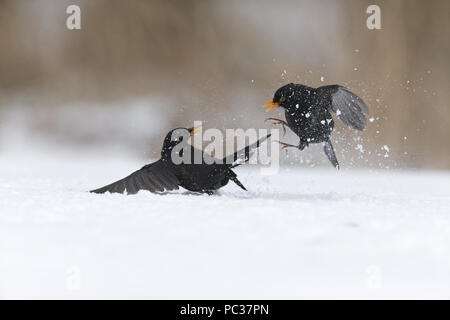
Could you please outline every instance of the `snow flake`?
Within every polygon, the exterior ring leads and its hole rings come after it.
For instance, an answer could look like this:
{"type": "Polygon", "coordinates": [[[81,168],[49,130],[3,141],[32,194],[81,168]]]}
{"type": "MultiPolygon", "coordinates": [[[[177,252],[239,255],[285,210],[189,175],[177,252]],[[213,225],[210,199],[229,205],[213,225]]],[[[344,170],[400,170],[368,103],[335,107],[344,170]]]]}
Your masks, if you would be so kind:
{"type": "Polygon", "coordinates": [[[355,148],[356,151],[357,149],[360,153],[364,153],[364,149],[362,145],[360,144],[358,144],[355,148]]]}

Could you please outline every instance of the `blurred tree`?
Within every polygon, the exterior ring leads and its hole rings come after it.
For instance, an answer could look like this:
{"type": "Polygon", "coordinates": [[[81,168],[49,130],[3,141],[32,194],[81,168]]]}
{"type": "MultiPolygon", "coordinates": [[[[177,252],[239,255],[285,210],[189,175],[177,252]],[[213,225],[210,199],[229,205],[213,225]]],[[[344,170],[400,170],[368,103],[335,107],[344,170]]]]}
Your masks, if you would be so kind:
{"type": "MultiPolygon", "coordinates": [[[[380,160],[379,149],[385,145],[391,146],[391,161],[418,167],[450,168],[450,154],[447,138],[450,134],[449,91],[450,42],[445,32],[449,29],[450,2],[445,0],[416,0],[378,1],[382,14],[382,30],[369,30],[366,26],[368,0],[328,1],[249,1],[95,0],[50,0],[28,1],[0,0],[0,108],[10,107],[13,99],[20,97],[28,107],[53,107],[54,111],[34,127],[52,130],[52,124],[60,121],[58,111],[71,102],[81,102],[79,108],[89,108],[91,101],[99,101],[105,107],[118,100],[143,96],[163,97],[167,102],[161,106],[150,106],[153,113],[166,114],[165,130],[195,119],[204,119],[209,127],[262,127],[265,115],[258,106],[272,95],[276,88],[289,81],[318,86],[327,83],[340,83],[350,86],[369,103],[374,121],[363,136],[372,151],[364,157],[376,166],[380,160]],[[69,30],[65,27],[66,7],[71,4],[80,5],[82,12],[82,30],[69,30]]],[[[349,133],[345,143],[349,142],[353,150],[353,136],[349,133]]],[[[349,151],[349,155],[358,155],[358,151],[349,151]]]]}

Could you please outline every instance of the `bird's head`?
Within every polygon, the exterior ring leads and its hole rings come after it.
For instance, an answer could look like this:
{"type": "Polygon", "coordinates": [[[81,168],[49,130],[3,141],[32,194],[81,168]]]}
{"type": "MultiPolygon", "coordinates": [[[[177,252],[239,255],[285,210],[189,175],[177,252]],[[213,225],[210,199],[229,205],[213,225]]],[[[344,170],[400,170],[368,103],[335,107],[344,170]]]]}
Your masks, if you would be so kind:
{"type": "Polygon", "coordinates": [[[292,83],[290,83],[278,89],[275,93],[272,100],[268,101],[263,107],[269,107],[265,110],[268,111],[279,107],[281,108],[288,109],[290,105],[294,105],[297,103],[296,100],[298,97],[299,85],[292,83]]]}
{"type": "Polygon", "coordinates": [[[186,142],[190,137],[201,130],[201,127],[192,127],[190,128],[177,128],[170,131],[166,136],[164,140],[162,149],[161,154],[162,158],[170,158],[173,148],[182,142],[186,142]]]}

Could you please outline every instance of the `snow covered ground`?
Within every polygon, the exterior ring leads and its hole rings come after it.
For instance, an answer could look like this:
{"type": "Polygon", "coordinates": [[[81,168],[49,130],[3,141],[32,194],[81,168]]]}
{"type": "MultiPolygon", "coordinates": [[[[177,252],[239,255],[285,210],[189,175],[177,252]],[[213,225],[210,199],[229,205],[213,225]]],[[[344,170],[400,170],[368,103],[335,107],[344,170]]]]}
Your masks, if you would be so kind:
{"type": "Polygon", "coordinates": [[[89,194],[85,191],[122,177],[144,164],[134,159],[116,158],[106,153],[52,153],[0,153],[0,298],[329,298],[450,298],[450,172],[381,171],[347,170],[336,171],[331,168],[291,169],[284,167],[278,175],[262,177],[257,168],[243,167],[236,170],[250,192],[244,192],[231,183],[216,196],[195,195],[180,191],[175,194],[158,195],[142,192],[134,196],[89,194]]]}

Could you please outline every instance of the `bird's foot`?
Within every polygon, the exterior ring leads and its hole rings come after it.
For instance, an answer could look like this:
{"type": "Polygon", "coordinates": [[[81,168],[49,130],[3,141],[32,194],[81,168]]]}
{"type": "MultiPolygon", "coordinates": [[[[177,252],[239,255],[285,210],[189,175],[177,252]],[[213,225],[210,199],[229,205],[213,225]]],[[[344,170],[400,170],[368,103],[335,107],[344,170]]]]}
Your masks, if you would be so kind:
{"type": "Polygon", "coordinates": [[[298,146],[286,143],[280,141],[276,141],[281,145],[282,145],[282,148],[283,150],[289,148],[298,148],[298,146]]]}
{"type": "Polygon", "coordinates": [[[309,146],[309,143],[307,142],[300,142],[299,146],[296,147],[302,151],[307,147],[309,146]]]}
{"type": "Polygon", "coordinates": [[[282,127],[283,132],[283,136],[285,136],[286,132],[286,126],[288,126],[287,122],[283,120],[275,118],[268,118],[264,120],[266,121],[264,122],[271,121],[272,121],[272,125],[281,125],[282,127]]]}

